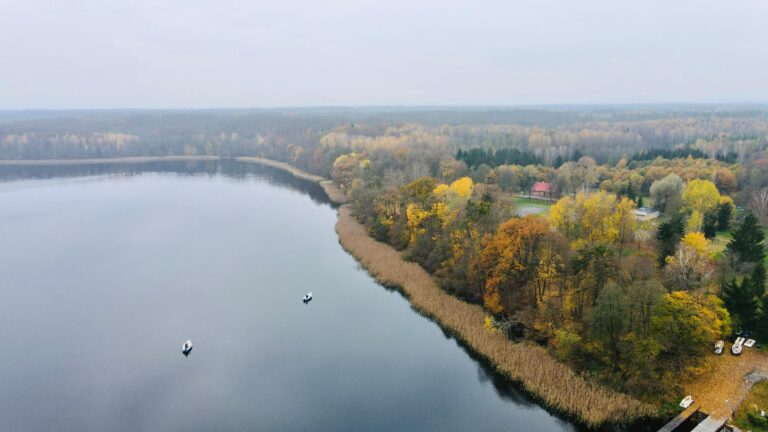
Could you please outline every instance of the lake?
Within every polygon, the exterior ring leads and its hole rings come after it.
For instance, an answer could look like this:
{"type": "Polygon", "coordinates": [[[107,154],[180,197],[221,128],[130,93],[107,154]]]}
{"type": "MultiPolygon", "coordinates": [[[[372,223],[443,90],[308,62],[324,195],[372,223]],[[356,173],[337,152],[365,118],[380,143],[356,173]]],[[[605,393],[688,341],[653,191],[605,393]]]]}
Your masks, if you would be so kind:
{"type": "Polygon", "coordinates": [[[576,431],[578,427],[540,407],[514,385],[493,372],[427,318],[415,313],[400,294],[379,285],[340,247],[334,229],[337,214],[318,186],[270,168],[226,162],[162,163],[147,164],[0,168],[0,376],[0,431],[576,431]],[[180,345],[189,338],[196,345],[188,358],[182,355],[180,345]],[[310,290],[314,300],[305,305],[300,300],[310,290]]]}

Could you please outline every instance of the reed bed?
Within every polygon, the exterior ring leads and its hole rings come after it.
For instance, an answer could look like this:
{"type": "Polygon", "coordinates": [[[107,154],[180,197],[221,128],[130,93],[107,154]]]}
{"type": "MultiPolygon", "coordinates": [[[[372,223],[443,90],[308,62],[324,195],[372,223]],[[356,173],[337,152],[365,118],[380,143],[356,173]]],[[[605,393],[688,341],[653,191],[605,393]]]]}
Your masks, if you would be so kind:
{"type": "Polygon", "coordinates": [[[434,320],[444,328],[453,333],[473,350],[488,360],[501,373],[522,384],[524,388],[544,401],[549,407],[573,416],[589,426],[626,423],[645,417],[652,417],[657,413],[656,409],[629,396],[587,381],[565,365],[552,358],[544,348],[526,343],[514,343],[501,334],[486,330],[483,325],[486,314],[480,306],[466,303],[440,289],[429,274],[417,264],[403,260],[400,253],[389,245],[376,241],[369,236],[365,227],[354,219],[348,206],[341,206],[336,227],[341,245],[361,263],[375,279],[384,284],[401,288],[414,307],[434,320]]]}
{"type": "Polygon", "coordinates": [[[328,196],[331,201],[337,204],[343,204],[347,202],[348,198],[346,194],[337,186],[333,182],[329,180],[324,180],[319,182],[328,196]]]}

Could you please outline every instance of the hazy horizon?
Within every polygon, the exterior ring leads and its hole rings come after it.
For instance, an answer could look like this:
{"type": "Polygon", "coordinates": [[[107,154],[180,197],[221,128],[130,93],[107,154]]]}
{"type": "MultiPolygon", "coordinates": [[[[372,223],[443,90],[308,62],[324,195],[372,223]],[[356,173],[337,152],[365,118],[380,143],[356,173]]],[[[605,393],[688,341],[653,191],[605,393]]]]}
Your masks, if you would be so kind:
{"type": "Polygon", "coordinates": [[[535,3],[479,1],[469,6],[461,2],[347,1],[312,2],[293,0],[278,4],[228,0],[213,5],[202,1],[115,1],[104,4],[95,1],[7,0],[0,3],[0,45],[8,66],[0,70],[0,110],[115,109],[268,109],[390,107],[411,108],[536,108],[558,106],[667,105],[760,105],[768,103],[768,48],[767,3],[742,1],[726,3],[685,1],[624,4],[601,0],[582,5],[558,0],[535,3]]]}

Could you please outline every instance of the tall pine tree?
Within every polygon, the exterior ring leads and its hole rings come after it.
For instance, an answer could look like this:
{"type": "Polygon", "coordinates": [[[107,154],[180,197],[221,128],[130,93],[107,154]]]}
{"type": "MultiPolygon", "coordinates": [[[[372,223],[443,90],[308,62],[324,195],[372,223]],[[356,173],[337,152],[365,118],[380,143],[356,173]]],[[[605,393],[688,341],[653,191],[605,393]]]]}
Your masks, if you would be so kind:
{"type": "Polygon", "coordinates": [[[718,222],[717,213],[709,212],[705,213],[702,227],[702,231],[705,237],[706,238],[710,239],[715,237],[717,232],[718,226],[718,222]]]}
{"type": "Polygon", "coordinates": [[[750,211],[733,232],[733,237],[727,246],[728,251],[734,254],[737,259],[742,262],[758,262],[762,261],[765,255],[764,246],[764,234],[758,223],[757,219],[750,211]]]}
{"type": "Polygon", "coordinates": [[[736,323],[738,323],[742,330],[751,328],[754,324],[758,304],[756,298],[752,296],[752,288],[750,282],[749,277],[745,277],[741,284],[735,279],[725,283],[722,288],[722,296],[726,307],[736,323]]]}
{"type": "Polygon", "coordinates": [[[731,203],[727,202],[724,202],[719,205],[717,210],[718,228],[719,231],[727,231],[730,227],[730,222],[733,211],[733,207],[731,203]]]}
{"type": "Polygon", "coordinates": [[[757,263],[750,276],[750,282],[753,296],[758,299],[762,298],[765,294],[766,272],[763,262],[762,261],[757,263]]]}
{"type": "Polygon", "coordinates": [[[685,230],[685,226],[681,216],[678,214],[675,215],[669,220],[660,224],[657,231],[658,262],[660,267],[664,267],[666,264],[666,257],[674,254],[685,230]]]}
{"type": "Polygon", "coordinates": [[[768,340],[768,296],[763,295],[760,300],[759,305],[759,309],[755,321],[754,325],[754,329],[757,334],[758,338],[764,340],[768,340]]]}
{"type": "Polygon", "coordinates": [[[765,267],[761,261],[755,267],[750,275],[744,278],[741,283],[733,279],[723,285],[721,295],[724,301],[726,307],[734,318],[744,330],[760,330],[764,320],[764,314],[768,312],[763,306],[768,306],[765,302],[765,284],[766,278],[765,267]]]}

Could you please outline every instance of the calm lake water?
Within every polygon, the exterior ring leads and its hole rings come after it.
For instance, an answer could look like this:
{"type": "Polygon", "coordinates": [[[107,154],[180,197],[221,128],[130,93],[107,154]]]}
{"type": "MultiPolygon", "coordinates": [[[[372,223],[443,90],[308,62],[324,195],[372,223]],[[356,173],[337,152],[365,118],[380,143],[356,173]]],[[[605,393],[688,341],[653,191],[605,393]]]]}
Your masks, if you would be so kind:
{"type": "Polygon", "coordinates": [[[272,169],[229,163],[156,163],[152,164],[0,169],[0,326],[0,431],[574,431],[578,428],[548,412],[474,358],[430,320],[414,312],[402,296],[375,283],[339,245],[334,229],[337,214],[318,187],[272,169]],[[196,346],[187,359],[179,351],[188,337],[196,346]],[[314,300],[306,306],[300,300],[306,291],[314,292],[314,300]]]}

